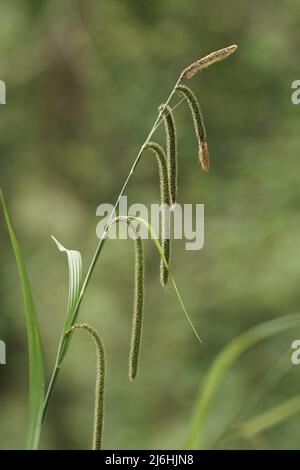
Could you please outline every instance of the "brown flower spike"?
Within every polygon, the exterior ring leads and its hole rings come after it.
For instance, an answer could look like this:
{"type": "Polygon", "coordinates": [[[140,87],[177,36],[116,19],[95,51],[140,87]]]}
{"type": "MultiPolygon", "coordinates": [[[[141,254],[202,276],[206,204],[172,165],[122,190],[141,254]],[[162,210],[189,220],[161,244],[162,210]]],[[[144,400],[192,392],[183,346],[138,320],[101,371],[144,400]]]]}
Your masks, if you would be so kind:
{"type": "Polygon", "coordinates": [[[202,168],[206,173],[209,169],[209,156],[206,138],[206,130],[204,121],[199,102],[196,96],[190,88],[183,84],[177,86],[176,90],[179,96],[184,96],[189,106],[191,113],[193,121],[194,128],[198,143],[198,150],[199,160],[202,168]]]}
{"type": "Polygon", "coordinates": [[[200,138],[198,139],[199,145],[199,158],[202,169],[206,172],[208,172],[209,168],[209,156],[208,147],[206,142],[200,140],[200,138]]]}
{"type": "Polygon", "coordinates": [[[232,45],[230,46],[211,53],[208,55],[193,63],[184,69],[180,76],[180,80],[192,78],[197,72],[202,70],[214,63],[222,60],[226,58],[233,53],[237,49],[238,45],[232,45]]]}

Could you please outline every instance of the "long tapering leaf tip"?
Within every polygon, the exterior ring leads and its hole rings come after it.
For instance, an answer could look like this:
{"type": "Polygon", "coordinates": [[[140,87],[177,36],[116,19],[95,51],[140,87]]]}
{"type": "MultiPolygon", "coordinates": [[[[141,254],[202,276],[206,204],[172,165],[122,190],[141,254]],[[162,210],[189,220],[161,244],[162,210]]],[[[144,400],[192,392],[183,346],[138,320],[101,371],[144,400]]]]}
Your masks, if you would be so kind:
{"type": "Polygon", "coordinates": [[[209,156],[208,147],[206,142],[199,139],[199,159],[202,169],[206,172],[208,172],[210,164],[209,160],[209,156]]]}
{"type": "Polygon", "coordinates": [[[196,73],[206,68],[212,64],[225,59],[230,56],[239,47],[235,44],[232,45],[224,48],[213,52],[202,58],[196,61],[187,67],[183,70],[180,76],[180,80],[192,78],[196,73]]]}
{"type": "Polygon", "coordinates": [[[142,223],[147,230],[157,249],[160,255],[160,256],[169,272],[170,278],[172,283],[178,300],[184,314],[187,320],[197,339],[201,343],[203,343],[187,311],[175,281],[174,277],[171,272],[170,267],[164,254],[163,249],[160,243],[156,233],[151,224],[141,217],[133,216],[129,217],[142,223]]]}
{"type": "Polygon", "coordinates": [[[52,235],[51,236],[52,240],[54,241],[56,245],[59,250],[60,251],[64,251],[65,249],[61,243],[52,235]]]}

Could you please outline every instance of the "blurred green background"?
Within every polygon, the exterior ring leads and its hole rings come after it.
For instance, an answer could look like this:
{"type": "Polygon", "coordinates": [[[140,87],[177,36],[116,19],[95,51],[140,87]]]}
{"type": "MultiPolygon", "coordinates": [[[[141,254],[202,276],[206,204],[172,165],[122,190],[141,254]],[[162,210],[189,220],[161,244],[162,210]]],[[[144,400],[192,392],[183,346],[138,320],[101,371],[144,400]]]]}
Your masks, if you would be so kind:
{"type": "MultiPolygon", "coordinates": [[[[187,106],[176,108],[179,143],[179,202],[205,203],[205,248],[200,252],[184,251],[184,241],[175,242],[171,265],[189,312],[204,341],[199,346],[184,318],[171,287],[165,292],[160,287],[158,277],[159,256],[149,241],[147,247],[145,324],[139,376],[134,385],[127,382],[127,360],[132,304],[133,276],[132,241],[109,241],[105,247],[81,309],[80,320],[89,322],[101,332],[106,344],[108,366],[104,447],[110,449],[180,448],[184,440],[198,387],[216,355],[235,337],[255,324],[300,310],[300,216],[299,107],[291,105],[291,82],[300,78],[299,63],[300,10],[298,1],[194,0],[124,0],[94,1],[64,0],[2,0],[0,22],[0,78],[7,83],[7,104],[0,107],[0,181],[26,258],[41,327],[48,377],[53,364],[67,304],[67,263],[49,237],[53,233],[66,247],[80,249],[86,271],[96,246],[96,206],[114,201],[133,161],[156,116],[158,105],[166,98],[182,68],[207,53],[236,42],[240,47],[232,57],[196,76],[190,84],[199,97],[206,120],[212,170],[206,175],[198,168],[196,143],[187,106]]],[[[274,338],[251,350],[231,369],[218,392],[206,431],[205,448],[299,448],[299,415],[265,433],[254,443],[225,435],[231,420],[239,422],[300,392],[300,367],[290,367],[289,347],[300,334],[296,331],[274,338]],[[274,383],[260,384],[272,368],[274,383]],[[288,372],[281,378],[281,367],[288,372]]],[[[0,366],[0,448],[23,448],[26,423],[27,378],[27,348],[23,302],[14,258],[1,213],[0,248],[0,338],[7,343],[7,366],[0,366]]],[[[88,448],[91,442],[95,360],[94,348],[86,334],[77,333],[65,360],[43,429],[41,448],[88,448]]],[[[144,156],[126,192],[130,203],[158,201],[157,169],[153,159],[144,156]]],[[[156,136],[162,143],[164,138],[161,128],[156,136]]]]}

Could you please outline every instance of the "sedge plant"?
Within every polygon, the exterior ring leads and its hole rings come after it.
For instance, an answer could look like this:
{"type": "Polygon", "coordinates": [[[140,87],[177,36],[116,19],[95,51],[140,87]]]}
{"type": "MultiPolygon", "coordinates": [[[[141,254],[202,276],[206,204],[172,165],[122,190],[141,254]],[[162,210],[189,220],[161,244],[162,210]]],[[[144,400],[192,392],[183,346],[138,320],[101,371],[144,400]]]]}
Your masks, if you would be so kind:
{"type": "MultiPolygon", "coordinates": [[[[185,83],[198,73],[215,63],[228,57],[238,48],[235,44],[210,54],[186,67],[180,74],[168,97],[160,107],[154,123],[139,151],[125,180],[116,201],[107,224],[99,241],[85,277],[82,273],[82,260],[79,251],[67,249],[53,237],[58,249],[67,255],[69,274],[69,298],[66,316],[59,343],[55,362],[49,383],[45,390],[45,375],[43,355],[39,327],[35,311],[30,284],[20,246],[2,194],[0,193],[1,204],[16,259],[22,286],[25,307],[28,338],[29,362],[29,398],[27,444],[27,449],[38,449],[41,428],[56,382],[75,330],[79,328],[88,332],[93,338],[97,347],[97,371],[93,449],[99,449],[102,442],[104,382],[104,344],[95,329],[86,324],[78,324],[77,321],[82,301],[107,238],[112,224],[119,222],[116,213],[120,200],[142,157],[149,150],[155,154],[158,163],[160,182],[160,201],[162,206],[171,207],[176,204],[177,194],[178,151],[174,110],[185,100],[189,105],[198,143],[200,164],[205,172],[209,169],[209,161],[205,125],[198,100],[195,93],[185,83]],[[163,121],[166,134],[166,148],[153,140],[154,133],[163,121]],[[177,94],[182,98],[171,107],[171,102],[177,94]]],[[[139,358],[142,332],[144,288],[144,255],[142,241],[136,231],[135,250],[135,279],[134,306],[129,357],[129,377],[132,381],[136,377],[139,358]]],[[[141,218],[137,217],[126,219],[127,224],[143,224],[151,235],[160,256],[160,283],[165,288],[170,280],[183,312],[198,341],[202,341],[187,311],[170,268],[171,248],[169,221],[163,210],[161,235],[157,236],[150,224],[141,218]]]]}

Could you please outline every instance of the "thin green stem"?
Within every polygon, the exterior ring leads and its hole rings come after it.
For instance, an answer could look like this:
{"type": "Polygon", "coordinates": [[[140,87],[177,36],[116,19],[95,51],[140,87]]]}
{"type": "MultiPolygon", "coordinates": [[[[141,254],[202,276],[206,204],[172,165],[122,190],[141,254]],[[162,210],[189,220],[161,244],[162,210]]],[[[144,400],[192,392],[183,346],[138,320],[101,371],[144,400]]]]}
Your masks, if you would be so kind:
{"type": "MultiPolygon", "coordinates": [[[[73,325],[77,318],[83,297],[88,285],[95,267],[100,254],[103,248],[109,228],[109,226],[115,214],[120,201],[129,182],[141,158],[145,145],[149,142],[155,131],[162,121],[163,114],[167,106],[170,102],[180,82],[180,79],[178,79],[163,107],[159,112],[158,116],[145,141],[141,147],[120,192],[101,238],[96,249],[95,253],[83,283],[80,294],[71,319],[71,325],[73,325]]],[[[68,342],[64,331],[61,336],[55,365],[50,380],[45,399],[43,407],[43,419],[44,419],[49,403],[59,372],[63,359],[68,347],[69,342],[68,342]]]]}

